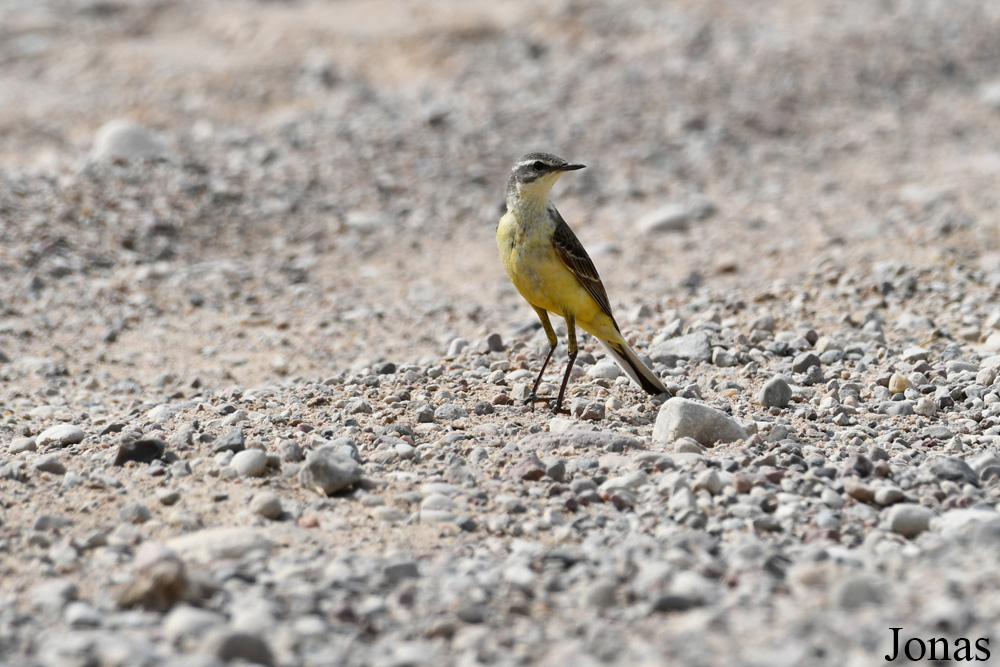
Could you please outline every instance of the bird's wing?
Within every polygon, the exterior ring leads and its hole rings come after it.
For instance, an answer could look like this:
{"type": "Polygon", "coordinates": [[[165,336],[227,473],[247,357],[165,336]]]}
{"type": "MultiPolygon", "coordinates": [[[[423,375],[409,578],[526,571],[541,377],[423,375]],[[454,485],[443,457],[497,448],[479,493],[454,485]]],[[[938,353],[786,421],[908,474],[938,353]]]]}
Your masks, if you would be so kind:
{"type": "Polygon", "coordinates": [[[612,321],[616,329],[619,328],[613,316],[606,290],[591,259],[575,234],[556,209],[553,206],[550,210],[556,222],[556,226],[553,236],[553,244],[558,255],[562,261],[573,273],[581,284],[595,300],[604,312],[612,321]]]}

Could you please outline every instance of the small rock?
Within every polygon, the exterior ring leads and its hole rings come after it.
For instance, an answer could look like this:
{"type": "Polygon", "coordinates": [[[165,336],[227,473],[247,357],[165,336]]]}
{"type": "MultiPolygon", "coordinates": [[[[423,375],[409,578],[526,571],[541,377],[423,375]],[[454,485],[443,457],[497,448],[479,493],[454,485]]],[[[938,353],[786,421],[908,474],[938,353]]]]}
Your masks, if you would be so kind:
{"type": "Polygon", "coordinates": [[[100,615],[92,605],[83,601],[76,601],[68,603],[63,611],[63,618],[70,627],[77,628],[91,628],[101,626],[102,619],[100,615]]]}
{"type": "Polygon", "coordinates": [[[870,575],[860,574],[851,574],[840,581],[834,590],[834,598],[841,609],[854,610],[866,604],[877,604],[881,602],[883,597],[879,581],[870,575]]]}
{"type": "Polygon", "coordinates": [[[518,464],[509,470],[509,475],[514,478],[532,481],[536,481],[542,478],[546,473],[546,468],[543,462],[534,454],[530,454],[518,464]]]}
{"type": "Polygon", "coordinates": [[[136,524],[144,523],[152,518],[152,514],[146,505],[138,501],[134,501],[126,505],[120,510],[118,515],[120,520],[136,524]]]}
{"type": "Polygon", "coordinates": [[[683,231],[687,229],[693,217],[692,213],[686,206],[676,203],[669,203],[647,214],[639,219],[635,225],[641,233],[676,231],[683,231]]]}
{"type": "Polygon", "coordinates": [[[963,482],[978,486],[979,482],[978,476],[972,468],[964,461],[960,459],[951,457],[937,457],[927,460],[922,467],[926,467],[939,479],[949,480],[962,483],[963,482]]]}
{"type": "Polygon", "coordinates": [[[168,149],[151,131],[140,125],[126,119],[116,119],[106,123],[98,130],[90,156],[94,160],[121,158],[129,160],[164,157],[169,154],[168,149]]]}
{"type": "Polygon", "coordinates": [[[215,656],[224,662],[243,661],[266,667],[274,667],[276,663],[272,650],[264,638],[259,635],[236,631],[225,628],[211,629],[205,636],[201,644],[201,651],[215,656]]]}
{"type": "Polygon", "coordinates": [[[250,508],[251,512],[269,519],[275,520],[280,518],[283,512],[282,504],[278,496],[271,492],[266,491],[255,494],[250,504],[250,508]]]}
{"type": "Polygon", "coordinates": [[[189,585],[185,564],[174,551],[159,543],[145,543],[136,555],[136,571],[134,576],[118,594],[117,602],[120,607],[127,608],[139,607],[150,610],[163,612],[169,610],[186,595],[189,585]]]}
{"type": "Polygon", "coordinates": [[[722,348],[713,348],[711,360],[714,366],[722,368],[727,368],[735,366],[738,364],[737,358],[730,352],[722,348]]]}
{"type": "Polygon", "coordinates": [[[703,361],[708,361],[711,357],[711,346],[708,334],[703,331],[699,331],[670,339],[656,346],[649,350],[649,355],[654,362],[666,363],[670,364],[677,359],[687,359],[703,361]]]}
{"type": "Polygon", "coordinates": [[[32,452],[37,450],[37,444],[34,438],[24,437],[19,437],[12,440],[8,447],[9,454],[14,455],[24,452],[32,452]]]}
{"type": "Polygon", "coordinates": [[[240,476],[247,477],[256,477],[264,474],[267,468],[268,459],[266,454],[263,450],[257,449],[246,449],[235,454],[232,459],[229,465],[235,469],[240,476]]]}
{"type": "Polygon", "coordinates": [[[605,415],[605,407],[603,403],[589,401],[583,398],[574,398],[571,403],[570,411],[573,416],[579,419],[594,421],[600,421],[604,419],[605,415]]]}
{"type": "Polygon", "coordinates": [[[230,451],[236,453],[245,450],[245,440],[243,427],[239,426],[232,429],[216,441],[213,446],[213,450],[217,453],[225,451],[230,451]]]}
{"type": "Polygon", "coordinates": [[[62,447],[80,443],[85,437],[84,431],[79,427],[75,425],[64,424],[55,426],[45,430],[35,438],[36,447],[46,447],[50,445],[62,447]]]}
{"type": "Polygon", "coordinates": [[[893,506],[889,511],[888,518],[888,525],[891,530],[908,538],[915,537],[929,528],[931,519],[935,516],[933,511],[920,505],[912,503],[902,503],[893,506]]]}
{"type": "Polygon", "coordinates": [[[504,349],[504,344],[499,333],[490,333],[483,339],[482,339],[477,347],[477,352],[480,354],[487,354],[491,352],[502,352],[504,349]]]}
{"type": "Polygon", "coordinates": [[[176,643],[186,639],[198,638],[211,628],[225,625],[226,621],[225,617],[218,613],[184,604],[178,604],[171,609],[164,618],[161,627],[163,634],[168,641],[176,643]]]}
{"type": "Polygon", "coordinates": [[[748,433],[735,419],[721,411],[685,398],[675,397],[665,402],[660,409],[655,423],[652,436],[654,441],[672,441],[685,437],[690,437],[706,446],[712,446],[717,442],[727,443],[747,439],[748,433]]]}
{"type": "Polygon", "coordinates": [[[803,352],[794,357],[792,364],[792,371],[796,373],[805,373],[812,367],[819,367],[821,364],[819,357],[813,352],[803,352]]]}
{"type": "Polygon", "coordinates": [[[277,446],[278,455],[283,462],[299,462],[305,459],[301,445],[297,441],[290,439],[284,439],[279,442],[277,446]]]}
{"type": "Polygon", "coordinates": [[[334,445],[327,445],[313,451],[302,466],[299,473],[299,480],[302,485],[308,488],[315,489],[328,496],[355,484],[361,479],[362,471],[361,465],[334,445]]]}
{"type": "Polygon", "coordinates": [[[33,467],[40,471],[47,472],[52,474],[61,475],[65,474],[66,468],[62,461],[55,454],[40,457],[34,462],[33,467]]]}
{"type": "Polygon", "coordinates": [[[77,598],[79,590],[75,583],[67,579],[56,579],[38,584],[31,589],[27,596],[34,608],[44,611],[61,611],[66,603],[77,598]]]}
{"type": "Polygon", "coordinates": [[[157,459],[161,459],[165,451],[166,446],[163,440],[159,438],[149,438],[137,440],[120,445],[112,465],[121,466],[128,461],[134,461],[144,463],[149,463],[157,459]]]}
{"type": "Polygon", "coordinates": [[[758,403],[765,407],[774,407],[783,408],[788,405],[792,397],[792,391],[785,379],[780,376],[775,376],[764,385],[758,395],[758,403]]]}
{"type": "Polygon", "coordinates": [[[875,503],[881,506],[888,506],[905,500],[905,495],[902,490],[894,486],[884,486],[876,489],[874,493],[874,499],[875,503]]]}
{"type": "Polygon", "coordinates": [[[434,418],[442,420],[453,420],[468,417],[468,410],[464,406],[456,404],[444,404],[437,407],[434,411],[434,418]]]}
{"type": "Polygon", "coordinates": [[[186,534],[169,540],[166,545],[183,558],[203,562],[210,562],[221,559],[232,558],[240,558],[253,551],[269,552],[272,546],[271,541],[257,530],[246,528],[234,527],[232,528],[212,528],[186,534]]]}

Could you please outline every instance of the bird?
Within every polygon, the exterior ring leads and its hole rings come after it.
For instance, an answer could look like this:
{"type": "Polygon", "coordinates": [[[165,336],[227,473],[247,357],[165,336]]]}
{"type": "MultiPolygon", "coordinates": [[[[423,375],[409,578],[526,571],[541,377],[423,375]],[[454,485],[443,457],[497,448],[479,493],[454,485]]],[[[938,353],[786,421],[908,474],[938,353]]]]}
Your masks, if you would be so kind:
{"type": "Polygon", "coordinates": [[[625,339],[612,313],[608,295],[594,264],[584,247],[548,197],[552,188],[563,173],[585,168],[584,164],[572,163],[550,153],[534,152],[521,156],[510,170],[506,191],[506,212],[497,223],[496,240],[502,263],[509,278],[517,290],[535,311],[547,336],[549,349],[528,398],[533,410],[538,399],[537,391],[546,368],[558,344],[558,339],[549,318],[550,313],[563,317],[566,323],[568,340],[568,362],[553,412],[563,412],[562,405],[569,376],[578,354],[577,325],[594,336],[628,376],[647,392],[654,395],[669,393],[662,381],[643,363],[625,339]]]}

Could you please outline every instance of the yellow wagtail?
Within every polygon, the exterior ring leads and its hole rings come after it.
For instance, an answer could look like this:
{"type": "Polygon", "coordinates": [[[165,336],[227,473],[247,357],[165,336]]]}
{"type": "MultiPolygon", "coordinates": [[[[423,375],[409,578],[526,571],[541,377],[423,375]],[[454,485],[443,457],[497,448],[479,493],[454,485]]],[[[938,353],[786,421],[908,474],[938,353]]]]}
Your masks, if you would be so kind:
{"type": "Polygon", "coordinates": [[[583,164],[570,163],[555,155],[544,153],[528,153],[516,162],[509,175],[506,194],[507,213],[500,219],[497,228],[497,243],[502,262],[510,279],[518,291],[535,310],[545,331],[550,347],[528,399],[533,406],[537,399],[537,389],[558,341],[548,316],[549,312],[564,317],[567,327],[569,360],[554,409],[560,411],[570,373],[578,353],[575,328],[577,324],[597,338],[609,354],[627,374],[646,391],[654,395],[668,392],[662,382],[639,358],[624,338],[613,316],[605,288],[590,257],[576,236],[549,199],[549,192],[563,172],[585,168],[583,164]]]}

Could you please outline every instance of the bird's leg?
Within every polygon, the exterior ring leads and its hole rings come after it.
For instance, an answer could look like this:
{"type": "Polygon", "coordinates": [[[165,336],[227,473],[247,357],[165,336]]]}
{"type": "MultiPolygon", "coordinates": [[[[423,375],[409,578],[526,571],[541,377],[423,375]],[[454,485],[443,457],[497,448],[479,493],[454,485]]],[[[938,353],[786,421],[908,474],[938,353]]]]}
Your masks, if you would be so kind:
{"type": "Polygon", "coordinates": [[[536,314],[537,313],[545,331],[549,344],[549,351],[544,361],[527,400],[533,411],[535,402],[538,400],[537,391],[546,368],[557,346],[558,340],[547,313],[545,310],[535,307],[536,314]]]}
{"type": "Polygon", "coordinates": [[[575,319],[571,316],[565,316],[567,326],[568,344],[568,362],[560,389],[553,412],[567,414],[570,412],[562,408],[562,404],[567,384],[578,353],[577,341],[575,331],[575,319]]]}

